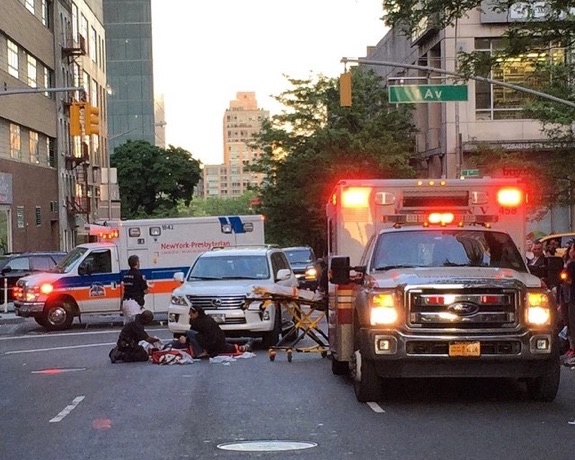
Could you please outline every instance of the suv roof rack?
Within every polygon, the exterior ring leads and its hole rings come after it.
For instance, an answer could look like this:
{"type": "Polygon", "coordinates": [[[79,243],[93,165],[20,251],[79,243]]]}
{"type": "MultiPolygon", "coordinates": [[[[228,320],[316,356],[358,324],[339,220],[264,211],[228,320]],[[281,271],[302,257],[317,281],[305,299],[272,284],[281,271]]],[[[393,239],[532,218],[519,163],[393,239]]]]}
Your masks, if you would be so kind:
{"type": "Polygon", "coordinates": [[[239,244],[241,245],[227,246],[212,246],[209,251],[228,249],[254,248],[279,248],[279,245],[275,244],[247,244],[243,245],[239,244]]]}

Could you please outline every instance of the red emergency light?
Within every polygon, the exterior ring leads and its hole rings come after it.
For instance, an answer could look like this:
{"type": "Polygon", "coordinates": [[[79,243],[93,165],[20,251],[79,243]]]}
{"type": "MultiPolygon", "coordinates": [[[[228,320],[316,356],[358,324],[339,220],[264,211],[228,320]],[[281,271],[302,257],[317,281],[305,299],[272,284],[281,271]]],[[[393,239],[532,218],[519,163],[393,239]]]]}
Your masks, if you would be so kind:
{"type": "Polygon", "coordinates": [[[341,196],[342,208],[364,208],[369,207],[369,199],[372,189],[371,187],[349,187],[343,191],[341,196]]]}
{"type": "Polygon", "coordinates": [[[497,193],[497,200],[498,204],[504,207],[516,207],[522,204],[523,200],[523,193],[521,189],[513,187],[506,187],[501,189],[497,193]]]}

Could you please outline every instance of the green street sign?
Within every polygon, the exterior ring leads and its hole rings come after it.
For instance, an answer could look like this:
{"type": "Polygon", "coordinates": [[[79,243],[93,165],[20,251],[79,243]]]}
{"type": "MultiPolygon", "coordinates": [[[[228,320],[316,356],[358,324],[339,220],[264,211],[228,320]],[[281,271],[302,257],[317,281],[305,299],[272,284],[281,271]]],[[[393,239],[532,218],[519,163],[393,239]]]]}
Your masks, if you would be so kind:
{"type": "Polygon", "coordinates": [[[424,103],[439,102],[464,101],[468,101],[468,89],[467,85],[393,85],[388,87],[389,103],[424,103]]]}
{"type": "Polygon", "coordinates": [[[480,172],[479,169],[463,169],[461,172],[461,176],[464,177],[478,177],[480,176],[480,172]]]}

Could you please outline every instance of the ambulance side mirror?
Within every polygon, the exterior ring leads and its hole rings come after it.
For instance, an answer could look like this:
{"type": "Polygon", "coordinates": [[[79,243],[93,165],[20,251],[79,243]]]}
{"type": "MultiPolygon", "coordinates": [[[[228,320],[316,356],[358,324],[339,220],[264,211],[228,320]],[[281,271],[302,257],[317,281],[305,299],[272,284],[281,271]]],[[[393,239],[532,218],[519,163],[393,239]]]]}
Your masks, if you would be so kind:
{"type": "Polygon", "coordinates": [[[329,279],[332,284],[350,284],[350,257],[332,257],[330,267],[330,272],[329,279]]]}
{"type": "Polygon", "coordinates": [[[183,283],[184,281],[184,276],[185,276],[184,272],[175,272],[173,278],[176,282],[183,283]]]}
{"type": "Polygon", "coordinates": [[[286,280],[290,278],[291,276],[291,271],[288,269],[279,269],[276,276],[276,280],[279,281],[286,280]]]}

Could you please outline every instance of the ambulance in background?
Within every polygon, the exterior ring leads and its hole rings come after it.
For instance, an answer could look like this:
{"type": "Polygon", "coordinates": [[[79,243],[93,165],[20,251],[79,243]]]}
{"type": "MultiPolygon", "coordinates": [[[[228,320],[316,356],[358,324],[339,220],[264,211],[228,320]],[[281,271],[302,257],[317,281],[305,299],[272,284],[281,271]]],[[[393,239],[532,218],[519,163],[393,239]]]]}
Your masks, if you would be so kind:
{"type": "Polygon", "coordinates": [[[328,249],[330,264],[329,307],[329,346],[332,358],[332,372],[337,375],[351,374],[357,401],[376,401],[382,397],[386,380],[394,378],[483,377],[504,377],[525,381],[530,396],[535,400],[552,401],[559,387],[560,365],[553,296],[542,280],[529,272],[524,257],[527,194],[523,184],[517,180],[482,178],[455,180],[408,179],[400,180],[346,180],[337,184],[327,205],[328,249]]]}
{"type": "Polygon", "coordinates": [[[122,274],[129,269],[127,262],[129,256],[135,254],[140,258],[140,269],[146,278],[150,288],[145,298],[145,308],[157,313],[167,313],[172,290],[180,285],[174,279],[174,273],[188,270],[199,254],[212,248],[264,244],[264,217],[260,215],[247,215],[133,220],[109,222],[105,225],[89,224],[88,231],[98,242],[77,245],[51,272],[22,277],[17,283],[14,303],[16,316],[33,317],[37,323],[49,330],[69,329],[75,316],[81,319],[83,315],[121,314],[121,284],[122,274]]]}

